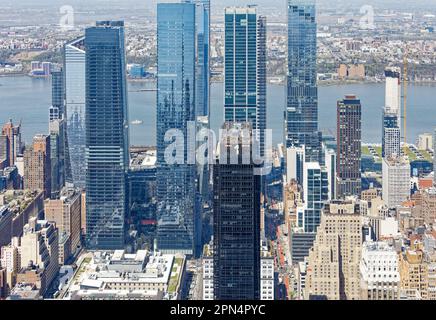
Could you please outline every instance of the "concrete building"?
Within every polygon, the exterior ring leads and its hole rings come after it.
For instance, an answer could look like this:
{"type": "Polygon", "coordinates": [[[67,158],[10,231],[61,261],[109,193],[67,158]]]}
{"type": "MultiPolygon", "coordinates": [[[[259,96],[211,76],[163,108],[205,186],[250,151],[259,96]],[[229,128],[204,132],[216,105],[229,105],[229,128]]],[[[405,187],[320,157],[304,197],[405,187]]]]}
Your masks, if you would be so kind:
{"type": "MultiPolygon", "coordinates": [[[[59,235],[67,234],[70,239],[70,246],[69,251],[73,254],[80,248],[81,244],[81,192],[79,189],[69,188],[65,188],[61,190],[60,199],[54,200],[50,199],[46,199],[44,203],[45,218],[47,221],[54,222],[59,230],[59,235]]],[[[65,240],[65,236],[63,236],[58,238],[65,240]]]]}
{"type": "Polygon", "coordinates": [[[361,298],[364,300],[398,300],[400,280],[398,256],[395,248],[384,242],[364,242],[362,250],[362,255],[360,263],[361,289],[362,288],[361,298]]]}
{"type": "MultiPolygon", "coordinates": [[[[28,223],[30,217],[38,217],[42,216],[43,210],[43,191],[25,190],[7,190],[0,193],[0,208],[5,206],[9,212],[12,212],[12,219],[10,229],[11,229],[10,233],[11,237],[18,237],[22,235],[24,225],[28,223]]],[[[7,231],[9,224],[9,218],[6,218],[4,226],[5,233],[2,235],[10,235],[7,231]]],[[[7,245],[10,241],[10,238],[5,240],[7,245]]],[[[0,226],[2,223],[0,218],[0,220],[0,226]]]]}
{"type": "Polygon", "coordinates": [[[36,190],[44,191],[44,198],[47,198],[51,196],[51,170],[50,147],[50,137],[46,135],[36,135],[33,139],[33,144],[26,149],[24,156],[24,168],[25,172],[24,177],[24,185],[25,189],[36,190]]]}
{"type": "Polygon", "coordinates": [[[362,218],[359,211],[359,205],[350,199],[345,201],[333,201],[325,206],[314,244],[309,253],[308,262],[305,291],[304,295],[305,299],[353,300],[360,299],[360,282],[359,265],[361,257],[362,229],[362,218]]]}
{"type": "Polygon", "coordinates": [[[401,205],[405,201],[409,199],[410,195],[410,163],[403,158],[395,157],[383,159],[382,172],[383,179],[382,186],[382,191],[383,199],[386,205],[390,208],[394,208],[401,205]]]}
{"type": "Polygon", "coordinates": [[[7,149],[9,153],[8,159],[9,159],[7,166],[13,166],[19,154],[21,156],[23,147],[21,135],[21,123],[18,125],[14,125],[11,118],[9,122],[4,125],[1,132],[2,135],[7,137],[8,146],[7,149]]]}
{"type": "Polygon", "coordinates": [[[180,293],[182,287],[185,270],[185,257],[181,255],[162,254],[158,252],[153,253],[143,250],[139,250],[133,254],[128,254],[122,250],[110,251],[111,252],[96,251],[87,253],[79,259],[82,263],[78,275],[77,282],[70,286],[64,298],[65,299],[98,299],[100,298],[118,300],[124,299],[131,294],[133,298],[140,299],[177,299],[180,293]]]}
{"type": "Polygon", "coordinates": [[[421,197],[422,195],[421,202],[422,200],[421,207],[421,213],[424,220],[426,224],[434,225],[436,221],[436,188],[429,188],[431,189],[426,189],[421,191],[421,197]]]}
{"type": "Polygon", "coordinates": [[[427,151],[433,150],[433,135],[430,133],[423,133],[425,134],[420,134],[418,137],[418,141],[417,146],[418,150],[422,150],[427,151]]]}
{"type": "Polygon", "coordinates": [[[40,290],[41,295],[44,295],[46,291],[58,274],[59,266],[58,231],[53,223],[42,220],[38,220],[35,218],[31,218],[24,228],[19,247],[21,268],[17,276],[17,283],[21,282],[28,283],[35,283],[40,290]],[[29,281],[29,276],[34,281],[29,281]]]}

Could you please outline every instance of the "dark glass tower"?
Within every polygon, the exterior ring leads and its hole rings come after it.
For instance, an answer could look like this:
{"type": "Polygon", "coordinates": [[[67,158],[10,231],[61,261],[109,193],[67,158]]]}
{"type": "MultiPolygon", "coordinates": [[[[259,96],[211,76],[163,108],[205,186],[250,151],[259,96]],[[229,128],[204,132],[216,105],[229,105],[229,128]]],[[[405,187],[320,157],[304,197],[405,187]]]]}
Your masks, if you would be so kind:
{"type": "Polygon", "coordinates": [[[193,254],[195,246],[196,223],[198,220],[196,216],[195,203],[196,186],[195,182],[196,174],[196,164],[188,164],[188,152],[187,135],[189,122],[195,126],[196,48],[196,5],[192,3],[162,3],[157,6],[157,58],[158,62],[157,103],[157,183],[158,221],[157,244],[160,251],[168,253],[180,252],[186,254],[193,254]],[[165,141],[165,136],[171,130],[178,130],[185,138],[179,149],[181,159],[175,163],[168,162],[165,156],[166,148],[175,141],[172,139],[165,141]]]}
{"type": "Polygon", "coordinates": [[[389,113],[383,110],[383,121],[382,144],[382,158],[388,158],[395,155],[400,157],[401,151],[400,145],[401,143],[401,131],[399,125],[399,119],[397,114],[389,113]]]}
{"type": "Polygon", "coordinates": [[[86,62],[86,161],[87,165],[86,180],[86,222],[87,226],[86,241],[88,248],[97,249],[118,249],[124,247],[124,221],[127,209],[126,178],[129,162],[128,122],[125,66],[124,21],[102,21],[97,23],[95,27],[86,28],[85,40],[86,62]]]}
{"type": "Polygon", "coordinates": [[[348,196],[360,196],[361,190],[361,105],[360,101],[355,95],[350,95],[337,102],[337,163],[336,167],[337,177],[337,195],[338,199],[342,199],[348,196]]]}
{"type": "MultiPolygon", "coordinates": [[[[244,162],[242,159],[244,152],[251,153],[251,141],[245,141],[240,134],[236,145],[231,143],[230,139],[223,138],[220,143],[220,154],[219,159],[213,168],[214,192],[213,210],[214,214],[214,273],[213,277],[214,295],[215,300],[255,300],[260,298],[260,189],[261,183],[260,176],[255,174],[255,166],[252,161],[244,162]],[[231,152],[238,146],[237,162],[232,160],[231,152]]],[[[241,124],[232,124],[228,122],[223,127],[228,130],[240,126],[241,129],[250,127],[249,123],[241,124]]]]}
{"type": "Polygon", "coordinates": [[[305,153],[307,161],[321,161],[321,134],[318,130],[318,103],[317,80],[317,38],[316,40],[317,30],[315,4],[315,0],[288,0],[288,59],[287,82],[287,107],[285,113],[285,139],[287,147],[295,146],[300,147],[304,145],[306,150],[305,153]]]}

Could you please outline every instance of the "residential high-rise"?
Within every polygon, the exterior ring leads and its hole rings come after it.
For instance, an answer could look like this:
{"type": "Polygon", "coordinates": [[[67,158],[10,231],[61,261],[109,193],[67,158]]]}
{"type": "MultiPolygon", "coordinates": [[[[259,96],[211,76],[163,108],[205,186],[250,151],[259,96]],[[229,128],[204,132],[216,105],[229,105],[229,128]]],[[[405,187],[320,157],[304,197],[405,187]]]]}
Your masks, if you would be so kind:
{"type": "Polygon", "coordinates": [[[28,278],[29,274],[27,272],[29,267],[33,268],[35,266],[41,270],[39,282],[41,288],[38,288],[43,296],[57,276],[59,271],[58,254],[59,256],[58,241],[58,231],[55,225],[46,221],[30,218],[28,224],[26,224],[23,230],[23,236],[21,237],[19,250],[21,266],[21,270],[17,276],[17,282],[20,282],[20,273],[22,278],[28,278]]]}
{"type": "Polygon", "coordinates": [[[24,168],[25,172],[24,177],[24,189],[39,190],[44,192],[44,198],[47,198],[51,196],[51,153],[50,136],[39,134],[34,137],[32,145],[28,146],[25,151],[24,158],[24,168]]]}
{"type": "Polygon", "coordinates": [[[360,299],[360,280],[359,265],[361,257],[362,235],[362,218],[360,214],[359,204],[349,200],[345,201],[333,201],[325,206],[314,244],[309,253],[305,291],[304,295],[306,299],[350,300],[356,300],[360,299]]]}
{"type": "Polygon", "coordinates": [[[67,129],[67,137],[66,141],[67,145],[66,155],[67,175],[66,180],[72,183],[76,186],[84,189],[86,184],[86,168],[85,149],[86,145],[85,136],[85,106],[86,88],[85,63],[86,59],[85,46],[85,37],[81,37],[65,44],[64,49],[64,65],[63,69],[64,73],[65,109],[65,117],[67,129]]]}
{"type": "Polygon", "coordinates": [[[251,131],[249,123],[239,124],[233,124],[226,122],[223,128],[229,130],[233,129],[240,131],[234,137],[224,136],[219,145],[219,159],[213,167],[214,192],[213,214],[214,228],[213,249],[214,259],[213,272],[214,300],[255,300],[260,299],[260,278],[261,274],[260,257],[260,176],[255,174],[256,168],[252,160],[252,144],[251,131]],[[244,161],[245,154],[250,157],[244,161]]]}
{"type": "Polygon", "coordinates": [[[193,254],[195,246],[195,230],[197,223],[197,210],[195,210],[196,174],[196,162],[188,163],[188,157],[193,156],[194,152],[187,143],[188,125],[192,124],[195,130],[196,81],[196,5],[192,3],[159,3],[157,7],[157,103],[157,190],[158,212],[157,246],[160,251],[167,253],[178,253],[193,254]],[[183,134],[184,140],[178,149],[176,159],[166,159],[165,151],[173,141],[164,139],[166,134],[174,134],[176,129],[183,134]]]}
{"type": "Polygon", "coordinates": [[[402,127],[400,122],[401,120],[401,69],[398,67],[389,67],[385,69],[386,84],[385,95],[385,112],[389,114],[396,114],[398,121],[398,127],[402,127]]]}
{"type": "Polygon", "coordinates": [[[382,157],[401,156],[401,131],[399,125],[399,119],[396,114],[388,113],[387,114],[385,110],[383,113],[383,120],[382,143],[382,157]]]}
{"type": "Polygon", "coordinates": [[[410,163],[405,159],[401,157],[392,157],[383,159],[382,170],[382,194],[385,204],[390,208],[394,208],[400,205],[409,198],[411,193],[410,178],[410,163]]]}
{"type": "Polygon", "coordinates": [[[317,78],[317,30],[315,0],[288,0],[287,12],[288,16],[288,56],[287,79],[287,105],[285,113],[285,135],[286,147],[296,146],[298,147],[305,146],[306,150],[306,161],[320,161],[321,145],[321,134],[318,130],[318,101],[317,78]]]}
{"type": "Polygon", "coordinates": [[[258,16],[256,8],[253,5],[245,8],[239,8],[231,7],[225,9],[225,31],[224,80],[225,95],[224,102],[224,120],[236,122],[250,122],[257,138],[260,142],[261,151],[260,156],[264,151],[266,122],[266,18],[262,16],[258,16]]]}
{"type": "Polygon", "coordinates": [[[360,269],[362,293],[361,299],[366,300],[398,300],[400,285],[399,262],[398,255],[394,247],[390,246],[385,242],[364,242],[362,250],[362,257],[360,263],[360,269]]]}
{"type": "Polygon", "coordinates": [[[9,147],[10,147],[9,140],[8,136],[4,135],[0,135],[0,169],[3,169],[9,166],[9,156],[10,158],[9,147]]]}
{"type": "Polygon", "coordinates": [[[129,163],[129,147],[125,55],[124,21],[100,21],[93,27],[87,28],[85,35],[86,69],[86,200],[86,244],[88,248],[99,249],[120,249],[124,247],[124,238],[125,232],[124,222],[128,208],[127,203],[126,179],[129,163]]]}
{"type": "Polygon", "coordinates": [[[339,100],[337,104],[337,163],[336,167],[337,177],[337,197],[340,199],[349,196],[360,196],[361,190],[361,122],[362,117],[360,100],[354,95],[347,95],[343,100],[339,100]]]}
{"type": "Polygon", "coordinates": [[[3,126],[1,134],[8,137],[9,147],[8,146],[9,154],[9,161],[8,166],[14,165],[18,155],[22,154],[23,147],[21,135],[21,123],[15,126],[12,121],[11,119],[3,126]]]}
{"type": "Polygon", "coordinates": [[[52,200],[48,199],[44,201],[44,207],[45,219],[56,224],[60,235],[67,234],[70,239],[70,251],[73,255],[80,247],[81,241],[81,192],[77,189],[72,189],[64,188],[61,193],[59,199],[52,200]]]}

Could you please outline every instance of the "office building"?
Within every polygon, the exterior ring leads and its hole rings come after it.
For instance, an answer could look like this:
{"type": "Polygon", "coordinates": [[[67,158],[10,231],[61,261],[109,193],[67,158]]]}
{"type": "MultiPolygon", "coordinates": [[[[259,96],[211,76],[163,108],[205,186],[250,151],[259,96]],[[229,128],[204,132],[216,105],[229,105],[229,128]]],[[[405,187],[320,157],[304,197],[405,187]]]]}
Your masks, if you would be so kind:
{"type": "Polygon", "coordinates": [[[342,199],[348,196],[360,196],[361,190],[361,122],[362,117],[360,100],[354,95],[348,95],[342,100],[338,101],[337,106],[337,163],[336,167],[337,181],[337,198],[342,199]]]}
{"type": "Polygon", "coordinates": [[[9,140],[8,136],[4,135],[0,135],[0,170],[5,168],[9,166],[9,159],[10,155],[9,150],[10,145],[9,144],[9,140]]]}
{"type": "Polygon", "coordinates": [[[433,142],[433,172],[434,172],[433,176],[434,186],[436,186],[436,127],[434,131],[433,142]]]}
{"type": "MultiPolygon", "coordinates": [[[[271,255],[266,246],[262,246],[261,251],[261,260],[260,265],[261,269],[260,274],[260,300],[274,300],[274,259],[271,255]]],[[[202,295],[202,300],[214,300],[214,271],[213,239],[210,244],[206,244],[204,247],[202,261],[202,295]]]]}
{"type": "Polygon", "coordinates": [[[360,270],[362,293],[361,300],[397,300],[399,296],[400,285],[399,262],[398,255],[394,247],[385,242],[363,242],[362,255],[360,263],[360,270]]]}
{"type": "Polygon", "coordinates": [[[23,144],[21,134],[21,123],[17,125],[13,125],[12,118],[2,128],[2,132],[0,133],[4,136],[7,136],[9,144],[8,150],[9,152],[9,162],[6,166],[11,166],[15,164],[18,156],[22,154],[23,148],[23,144]]]}
{"type": "Polygon", "coordinates": [[[359,209],[359,205],[353,201],[333,201],[325,206],[314,244],[309,254],[304,299],[352,300],[356,300],[360,299],[360,282],[359,265],[361,257],[362,235],[362,220],[359,209]]]}
{"type": "Polygon", "coordinates": [[[237,124],[226,122],[222,129],[233,129],[239,133],[233,137],[228,136],[222,137],[219,146],[219,159],[213,167],[214,193],[213,209],[214,237],[214,300],[260,300],[260,180],[260,176],[256,174],[256,168],[252,160],[252,137],[249,123],[237,124]],[[250,156],[249,161],[244,161],[245,156],[250,156]]]}
{"type": "Polygon", "coordinates": [[[264,155],[263,147],[265,143],[266,115],[266,18],[258,15],[255,6],[250,6],[245,8],[235,8],[233,7],[225,9],[225,38],[224,75],[225,98],[224,99],[224,121],[241,122],[248,122],[252,125],[253,131],[260,142],[261,151],[258,155],[264,155]]]}
{"type": "Polygon", "coordinates": [[[167,253],[174,253],[193,254],[196,246],[195,239],[198,212],[195,208],[196,176],[196,165],[188,161],[195,153],[184,138],[183,150],[178,150],[177,159],[172,160],[165,159],[165,151],[170,144],[165,139],[165,134],[170,130],[178,130],[186,139],[189,124],[193,124],[195,129],[195,117],[196,95],[195,91],[196,77],[196,5],[192,3],[159,3],[157,9],[157,52],[158,68],[157,91],[157,184],[158,218],[157,245],[160,252],[167,253]]]}
{"type": "Polygon", "coordinates": [[[126,179],[129,163],[129,141],[127,103],[124,33],[124,21],[100,21],[93,27],[87,28],[85,36],[86,68],[86,209],[86,244],[88,248],[99,249],[120,249],[124,247],[125,226],[124,224],[128,208],[127,204],[126,179]]]}
{"type": "Polygon", "coordinates": [[[304,165],[303,191],[304,195],[304,202],[301,208],[297,208],[297,226],[301,228],[306,232],[311,233],[315,232],[320,223],[321,217],[321,211],[324,205],[329,200],[329,187],[328,174],[327,170],[316,162],[305,162],[304,165]]]}
{"type": "Polygon", "coordinates": [[[50,146],[50,153],[51,175],[51,198],[57,198],[61,190],[65,184],[66,171],[65,160],[65,151],[66,153],[65,142],[66,134],[65,121],[59,118],[58,119],[54,119],[49,122],[50,146]]]}
{"type": "Polygon", "coordinates": [[[81,37],[65,44],[63,53],[64,55],[64,64],[63,68],[64,76],[65,111],[66,115],[67,139],[66,159],[67,169],[67,181],[72,183],[77,187],[84,189],[86,184],[86,165],[85,152],[86,144],[85,137],[86,129],[85,118],[86,80],[85,71],[86,67],[85,38],[81,37]]]}
{"type": "Polygon", "coordinates": [[[385,203],[389,208],[394,208],[401,205],[405,201],[409,199],[411,193],[410,178],[410,163],[405,159],[401,157],[394,158],[387,158],[383,159],[382,172],[382,196],[385,203]]]}
{"type": "Polygon", "coordinates": [[[306,161],[320,161],[321,145],[321,134],[318,130],[318,101],[317,78],[317,30],[315,0],[288,0],[287,4],[288,26],[288,55],[287,78],[287,105],[285,113],[285,135],[286,147],[296,146],[297,147],[305,146],[306,150],[306,161]]]}
{"type": "Polygon", "coordinates": [[[25,172],[24,177],[24,188],[27,189],[43,191],[45,199],[51,196],[51,154],[50,137],[47,135],[38,134],[33,139],[33,144],[26,148],[24,156],[24,168],[25,172]]]}
{"type": "Polygon", "coordinates": [[[423,133],[418,136],[417,142],[417,146],[418,150],[429,151],[433,150],[433,137],[432,133],[423,133]]]}

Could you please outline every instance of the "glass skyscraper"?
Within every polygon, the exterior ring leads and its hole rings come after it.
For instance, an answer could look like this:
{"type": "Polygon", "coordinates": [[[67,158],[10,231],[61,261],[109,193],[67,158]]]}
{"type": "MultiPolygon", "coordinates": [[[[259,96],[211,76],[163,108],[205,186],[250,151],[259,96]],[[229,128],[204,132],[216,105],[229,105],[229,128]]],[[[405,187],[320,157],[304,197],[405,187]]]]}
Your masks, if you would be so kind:
{"type": "Polygon", "coordinates": [[[195,246],[195,231],[198,220],[196,216],[195,204],[196,186],[196,164],[187,164],[188,146],[186,140],[188,129],[188,122],[195,124],[196,72],[196,5],[192,3],[162,3],[157,5],[157,58],[158,62],[157,103],[157,185],[158,219],[157,243],[159,251],[171,253],[178,252],[193,255],[195,246]],[[175,141],[166,141],[165,136],[168,130],[179,130],[185,137],[183,145],[179,145],[178,152],[182,152],[182,159],[176,163],[168,163],[165,158],[165,152],[167,147],[175,141]]]}
{"type": "Polygon", "coordinates": [[[129,148],[127,102],[124,33],[124,21],[100,21],[93,27],[87,28],[85,35],[86,67],[86,163],[87,167],[86,176],[86,244],[88,248],[97,249],[120,249],[124,247],[124,222],[127,210],[126,177],[129,164],[129,148]]]}
{"type": "Polygon", "coordinates": [[[317,65],[317,30],[315,6],[315,0],[288,0],[288,59],[287,82],[287,107],[285,113],[285,135],[286,147],[294,146],[299,147],[304,145],[306,149],[306,161],[321,161],[321,134],[318,130],[318,114],[317,65]]]}
{"type": "Polygon", "coordinates": [[[67,127],[66,152],[66,161],[67,171],[66,180],[78,187],[84,189],[86,182],[85,147],[86,142],[85,137],[85,67],[86,56],[85,51],[85,37],[81,37],[65,44],[64,49],[64,65],[65,107],[65,115],[67,127]]]}
{"type": "Polygon", "coordinates": [[[196,81],[196,116],[208,116],[210,112],[210,68],[209,64],[210,58],[210,0],[183,0],[184,3],[196,4],[196,36],[197,46],[196,81]]]}
{"type": "Polygon", "coordinates": [[[224,98],[224,119],[228,122],[250,122],[257,136],[263,147],[265,137],[264,137],[266,126],[266,18],[257,15],[257,10],[253,5],[245,8],[225,8],[225,58],[224,85],[225,89],[224,98]]]}

